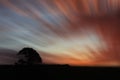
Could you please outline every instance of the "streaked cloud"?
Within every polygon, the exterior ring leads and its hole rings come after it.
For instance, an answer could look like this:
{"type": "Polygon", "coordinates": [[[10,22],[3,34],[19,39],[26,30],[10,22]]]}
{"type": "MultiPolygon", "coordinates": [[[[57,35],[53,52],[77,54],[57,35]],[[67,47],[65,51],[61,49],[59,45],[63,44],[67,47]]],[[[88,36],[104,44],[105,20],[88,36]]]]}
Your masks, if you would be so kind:
{"type": "Polygon", "coordinates": [[[0,0],[0,48],[5,48],[19,51],[21,48],[26,47],[31,47],[35,49],[41,54],[44,61],[44,63],[57,63],[61,64],[82,65],[108,65],[112,65],[112,61],[114,65],[119,65],[120,51],[119,49],[120,45],[120,41],[119,34],[120,36],[119,20],[120,15],[119,17],[120,11],[119,13],[120,1],[118,0],[0,0]]]}

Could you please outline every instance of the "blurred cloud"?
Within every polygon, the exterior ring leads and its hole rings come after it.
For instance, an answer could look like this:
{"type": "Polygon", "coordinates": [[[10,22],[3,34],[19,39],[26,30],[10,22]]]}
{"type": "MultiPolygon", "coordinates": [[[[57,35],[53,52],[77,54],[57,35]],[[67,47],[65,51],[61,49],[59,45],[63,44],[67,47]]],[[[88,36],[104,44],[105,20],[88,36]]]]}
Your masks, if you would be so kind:
{"type": "Polygon", "coordinates": [[[119,36],[120,34],[119,21],[120,14],[119,10],[120,6],[120,1],[118,0],[50,0],[0,0],[0,47],[19,51],[22,48],[28,46],[26,47],[31,47],[37,50],[42,52],[43,58],[45,63],[58,63],[63,64],[61,63],[76,65],[100,65],[108,65],[107,63],[111,62],[110,65],[112,65],[112,60],[114,64],[118,64],[119,66],[120,54],[120,40],[119,36]],[[106,62],[105,64],[103,63],[106,62]]]}
{"type": "Polygon", "coordinates": [[[13,65],[17,60],[17,56],[16,55],[17,51],[16,51],[9,49],[0,48],[0,65],[13,65]]]}

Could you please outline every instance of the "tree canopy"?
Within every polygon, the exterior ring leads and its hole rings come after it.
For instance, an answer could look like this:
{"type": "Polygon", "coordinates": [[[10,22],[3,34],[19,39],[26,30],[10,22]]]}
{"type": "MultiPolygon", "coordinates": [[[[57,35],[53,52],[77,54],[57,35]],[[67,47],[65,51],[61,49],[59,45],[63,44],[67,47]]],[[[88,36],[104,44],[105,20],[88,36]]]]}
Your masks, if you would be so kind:
{"type": "Polygon", "coordinates": [[[38,64],[42,63],[42,60],[38,52],[32,48],[26,47],[24,48],[23,49],[19,51],[17,55],[19,59],[18,60],[16,63],[16,64],[21,65],[27,65],[38,64]]]}

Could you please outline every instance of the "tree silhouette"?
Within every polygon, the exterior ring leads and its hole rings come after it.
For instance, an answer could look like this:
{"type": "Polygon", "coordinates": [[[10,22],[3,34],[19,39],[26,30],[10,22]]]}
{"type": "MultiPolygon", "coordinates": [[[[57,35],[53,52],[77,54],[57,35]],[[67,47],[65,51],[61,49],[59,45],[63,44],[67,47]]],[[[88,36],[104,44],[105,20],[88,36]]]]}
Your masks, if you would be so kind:
{"type": "Polygon", "coordinates": [[[18,52],[18,55],[17,53],[19,60],[14,64],[19,65],[30,65],[42,63],[42,60],[40,56],[37,52],[37,51],[34,50],[34,49],[26,47],[27,48],[24,48],[18,52]]]}

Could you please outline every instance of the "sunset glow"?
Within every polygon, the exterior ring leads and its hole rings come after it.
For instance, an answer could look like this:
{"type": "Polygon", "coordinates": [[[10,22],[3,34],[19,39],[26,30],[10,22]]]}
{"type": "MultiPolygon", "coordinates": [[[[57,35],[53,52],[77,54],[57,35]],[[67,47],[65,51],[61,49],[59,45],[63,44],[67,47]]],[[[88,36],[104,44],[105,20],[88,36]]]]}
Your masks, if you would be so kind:
{"type": "MultiPolygon", "coordinates": [[[[112,66],[116,66],[120,65],[120,37],[119,39],[120,31],[120,18],[120,14],[119,10],[120,6],[120,0],[0,0],[0,49],[9,49],[13,50],[18,51],[25,47],[31,47],[38,51],[42,58],[44,63],[53,64],[62,64],[79,65],[83,66],[84,65],[95,66],[99,65],[100,66],[108,66],[106,65],[112,66]]],[[[12,58],[8,57],[6,61],[10,59],[12,58]]]]}

